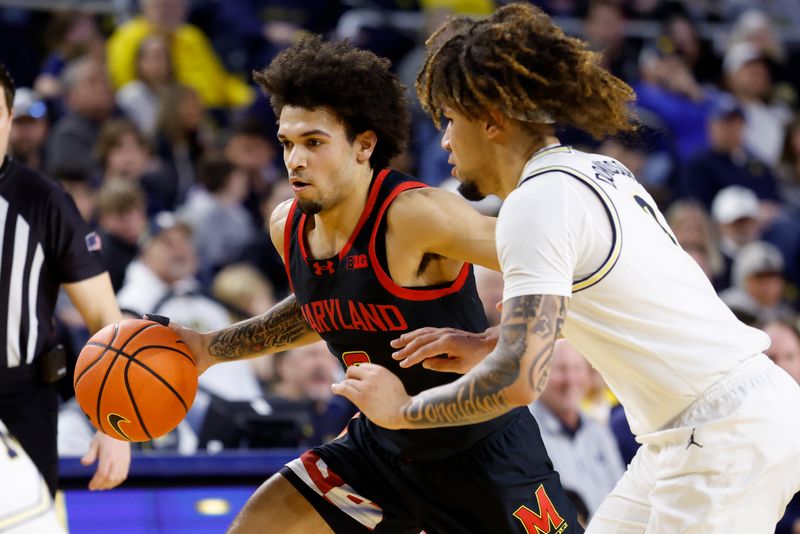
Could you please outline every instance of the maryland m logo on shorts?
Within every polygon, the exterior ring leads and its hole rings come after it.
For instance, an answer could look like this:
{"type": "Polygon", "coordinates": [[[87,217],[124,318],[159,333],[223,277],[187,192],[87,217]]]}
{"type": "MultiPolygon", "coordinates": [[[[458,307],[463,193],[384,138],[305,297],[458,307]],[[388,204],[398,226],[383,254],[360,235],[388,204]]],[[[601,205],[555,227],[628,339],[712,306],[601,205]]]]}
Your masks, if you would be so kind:
{"type": "Polygon", "coordinates": [[[543,485],[540,484],[534,494],[536,501],[536,506],[538,513],[523,505],[516,510],[513,515],[520,520],[525,530],[529,534],[560,534],[566,530],[568,524],[559,514],[552,503],[543,485]]]}

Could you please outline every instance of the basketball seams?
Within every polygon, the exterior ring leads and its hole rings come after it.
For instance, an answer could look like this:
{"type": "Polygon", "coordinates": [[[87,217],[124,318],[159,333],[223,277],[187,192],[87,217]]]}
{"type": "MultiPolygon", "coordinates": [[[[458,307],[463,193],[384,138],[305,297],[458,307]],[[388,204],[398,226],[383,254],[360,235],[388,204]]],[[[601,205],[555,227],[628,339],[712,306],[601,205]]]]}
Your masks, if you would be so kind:
{"type": "MultiPolygon", "coordinates": [[[[128,373],[131,363],[135,361],[135,360],[129,357],[123,373],[123,380],[130,400],[137,418],[145,434],[149,439],[153,439],[152,436],[147,428],[139,410],[132,391],[128,377],[128,373]]],[[[123,351],[122,355],[127,356],[123,351]]]]}
{"type": "Polygon", "coordinates": [[[75,379],[73,387],[77,387],[78,383],[89,370],[102,360],[103,356],[108,352],[108,349],[112,347],[115,340],[118,335],[120,330],[119,323],[114,323],[114,333],[111,339],[108,344],[104,344],[92,342],[86,343],[95,346],[100,346],[104,348],[103,352],[92,362],[84,368],[81,372],[75,379]]]}
{"type": "MultiPolygon", "coordinates": [[[[112,347],[107,348],[118,355],[128,359],[128,365],[126,365],[125,377],[126,385],[128,384],[127,373],[130,363],[135,363],[148,372],[156,378],[175,395],[184,408],[185,412],[188,413],[188,405],[177,390],[167,381],[148,365],[134,358],[135,356],[144,350],[149,349],[161,349],[177,353],[188,359],[195,365],[194,360],[187,354],[173,347],[158,345],[148,345],[141,347],[131,354],[126,353],[120,349],[112,347]]],[[[136,411],[136,406],[129,388],[128,390],[136,411]]]]}
{"type": "Polygon", "coordinates": [[[103,422],[100,415],[101,409],[100,410],[103,391],[111,371],[120,355],[129,342],[142,332],[154,326],[158,326],[156,322],[151,324],[148,324],[139,329],[129,336],[127,340],[123,343],[119,349],[115,349],[114,347],[108,347],[117,353],[108,367],[98,390],[96,406],[96,412],[97,422],[102,432],[107,434],[104,428],[103,422]]]}

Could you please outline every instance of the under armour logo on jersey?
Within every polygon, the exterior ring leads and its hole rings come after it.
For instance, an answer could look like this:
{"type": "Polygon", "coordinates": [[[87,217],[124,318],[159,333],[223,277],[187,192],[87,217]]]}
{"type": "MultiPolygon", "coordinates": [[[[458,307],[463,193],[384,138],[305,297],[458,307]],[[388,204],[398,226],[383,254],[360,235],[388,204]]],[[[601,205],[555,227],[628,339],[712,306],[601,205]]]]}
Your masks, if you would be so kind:
{"type": "Polygon", "coordinates": [[[312,266],[314,270],[314,274],[322,277],[323,273],[331,275],[335,274],[334,263],[331,259],[326,261],[313,262],[312,266]]]}
{"type": "Polygon", "coordinates": [[[368,267],[368,263],[366,254],[357,254],[359,255],[346,256],[345,263],[346,269],[351,270],[367,268],[368,267]]]}

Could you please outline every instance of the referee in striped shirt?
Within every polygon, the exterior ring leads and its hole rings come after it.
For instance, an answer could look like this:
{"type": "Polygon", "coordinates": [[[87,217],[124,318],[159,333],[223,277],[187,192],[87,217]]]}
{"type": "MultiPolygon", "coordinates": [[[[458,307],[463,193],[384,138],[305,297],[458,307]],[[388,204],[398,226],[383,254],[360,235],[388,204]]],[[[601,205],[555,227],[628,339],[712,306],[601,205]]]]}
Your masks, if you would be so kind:
{"type": "MultiPolygon", "coordinates": [[[[66,373],[54,344],[54,311],[59,288],[62,284],[92,333],[121,318],[110,280],[100,254],[100,241],[83,220],[69,195],[56,183],[7,156],[9,133],[13,123],[12,106],[15,91],[13,81],[5,67],[0,63],[0,374],[0,417],[40,470],[53,495],[57,485],[57,394],[54,382],[66,373]]],[[[98,468],[89,485],[89,489],[109,489],[121,483],[127,476],[130,459],[130,445],[98,433],[82,463],[89,465],[99,458],[98,468]]],[[[0,484],[8,483],[0,475],[0,484]]]]}

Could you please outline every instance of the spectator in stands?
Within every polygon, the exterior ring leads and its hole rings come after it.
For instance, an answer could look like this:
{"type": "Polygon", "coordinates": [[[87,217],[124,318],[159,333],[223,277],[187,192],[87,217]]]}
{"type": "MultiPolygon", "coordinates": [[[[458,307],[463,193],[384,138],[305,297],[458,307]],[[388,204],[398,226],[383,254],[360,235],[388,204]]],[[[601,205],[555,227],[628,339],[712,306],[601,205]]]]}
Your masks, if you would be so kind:
{"type": "Polygon", "coordinates": [[[784,260],[780,252],[774,245],[761,241],[756,241],[746,245],[739,250],[734,260],[732,274],[733,286],[720,293],[720,297],[734,312],[743,312],[753,316],[762,324],[773,320],[791,317],[793,312],[791,308],[783,299],[785,284],[784,271],[784,260]]]}
{"type": "Polygon", "coordinates": [[[273,357],[276,380],[269,398],[278,398],[296,402],[308,402],[311,412],[311,423],[313,431],[309,432],[306,444],[310,446],[318,445],[331,440],[341,433],[357,409],[346,399],[331,392],[331,384],[341,376],[340,366],[322,341],[277,354],[273,357]]]}
{"type": "MultiPolygon", "coordinates": [[[[245,263],[239,263],[227,266],[217,273],[212,283],[211,292],[212,296],[227,308],[231,316],[231,322],[237,322],[264,313],[276,303],[273,287],[267,278],[254,267],[245,263]]],[[[252,364],[259,381],[265,390],[269,390],[270,385],[274,378],[273,366],[274,358],[257,358],[252,360],[252,364]]]]}
{"type": "Polygon", "coordinates": [[[95,186],[91,182],[88,176],[82,172],[73,170],[56,169],[49,177],[57,181],[71,197],[75,203],[83,220],[93,225],[95,216],[97,192],[95,186]]]}
{"type": "Polygon", "coordinates": [[[590,366],[581,354],[565,340],[559,340],[554,349],[548,383],[538,400],[529,406],[540,427],[543,441],[565,488],[573,489],[584,501],[591,515],[622,476],[624,469],[618,449],[609,428],[596,422],[581,411],[580,406],[589,385],[590,366]]]}
{"type": "Polygon", "coordinates": [[[681,184],[683,195],[700,201],[706,208],[710,208],[714,196],[723,188],[732,185],[739,185],[752,190],[766,206],[777,204],[779,200],[775,178],[767,164],[752,155],[744,145],[744,133],[745,125],[744,112],[735,99],[725,94],[715,104],[708,125],[710,147],[695,155],[684,167],[681,178],[681,184]]]}
{"type": "Polygon", "coordinates": [[[800,211],[800,115],[796,115],[792,122],[787,127],[784,139],[781,157],[777,175],[779,179],[778,185],[781,197],[790,205],[794,211],[800,211]]]}
{"type": "Polygon", "coordinates": [[[47,146],[46,167],[49,175],[59,171],[77,172],[89,176],[97,169],[93,154],[93,149],[103,122],[110,117],[114,107],[113,93],[109,83],[104,65],[91,57],[85,56],[71,62],[65,67],[62,79],[67,113],[55,124],[47,146]]]}
{"type": "Polygon", "coordinates": [[[670,41],[677,52],[683,59],[695,78],[700,83],[711,83],[716,84],[720,82],[721,68],[720,61],[713,52],[708,42],[701,40],[697,28],[691,18],[684,13],[678,12],[671,15],[664,24],[664,37],[670,41]]]}
{"type": "MultiPolygon", "coordinates": [[[[246,247],[241,256],[240,261],[250,264],[259,270],[270,282],[274,290],[274,294],[277,299],[281,299],[287,295],[289,290],[289,284],[284,263],[280,256],[273,246],[264,246],[269,238],[267,225],[261,224],[256,235],[246,247]]],[[[259,207],[262,220],[268,221],[270,216],[280,203],[293,197],[294,195],[288,180],[284,179],[274,184],[268,197],[260,201],[259,207]]]]}
{"type": "Polygon", "coordinates": [[[34,83],[35,90],[46,99],[59,99],[63,94],[64,90],[62,76],[63,71],[68,62],[88,54],[97,61],[104,61],[104,40],[98,28],[96,21],[91,13],[71,10],[55,13],[49,22],[44,32],[45,40],[45,46],[49,51],[41,70],[34,83]]]}
{"type": "MultiPolygon", "coordinates": [[[[684,57],[680,54],[676,44],[670,38],[662,37],[642,51],[639,61],[641,81],[633,86],[637,94],[637,105],[640,109],[652,112],[661,120],[671,133],[678,157],[683,162],[708,146],[707,122],[710,115],[719,96],[719,91],[711,87],[702,85],[698,82],[684,57]]],[[[648,122],[647,114],[642,114],[643,121],[648,122]]]]}
{"type": "Polygon", "coordinates": [[[135,59],[136,78],[119,88],[116,94],[116,102],[119,107],[137,126],[142,133],[150,140],[155,139],[159,111],[161,107],[161,93],[163,89],[173,82],[173,70],[168,42],[165,36],[161,34],[152,34],[141,40],[135,59]]]}
{"type": "Polygon", "coordinates": [[[8,152],[19,162],[40,172],[43,168],[45,144],[49,128],[46,105],[33,90],[25,88],[18,88],[15,94],[13,105],[13,127],[10,132],[8,152]]]}
{"type": "Polygon", "coordinates": [[[260,120],[250,117],[240,122],[233,130],[224,147],[225,156],[232,164],[246,173],[249,181],[249,195],[244,204],[260,227],[269,219],[263,219],[259,207],[260,202],[270,195],[272,189],[277,182],[285,180],[285,171],[283,165],[275,163],[277,154],[275,139],[276,132],[268,132],[266,127],[260,120]]]}
{"type": "Polygon", "coordinates": [[[695,259],[710,280],[718,282],[718,277],[723,274],[725,266],[708,212],[697,202],[689,200],[678,200],[671,205],[665,215],[668,224],[683,249],[695,259]]]}
{"type": "Polygon", "coordinates": [[[800,332],[795,324],[789,321],[774,320],[767,323],[763,326],[763,330],[769,335],[771,342],[770,346],[766,353],[774,363],[782,368],[796,380],[800,384],[800,332]]]}
{"type": "MultiPolygon", "coordinates": [[[[181,324],[188,324],[201,331],[218,329],[230,324],[229,314],[223,306],[201,292],[201,287],[195,276],[197,268],[197,258],[192,243],[191,229],[171,213],[161,212],[154,217],[142,243],[140,256],[129,265],[123,286],[118,293],[118,300],[123,312],[136,317],[149,313],[164,315],[181,324]]],[[[250,400],[261,396],[260,388],[251,364],[247,360],[220,367],[220,371],[210,370],[200,377],[201,394],[199,393],[189,417],[195,431],[199,430],[209,399],[209,393],[228,400],[250,400]]]]}
{"type": "MultiPolygon", "coordinates": [[[[800,333],[795,324],[787,321],[770,321],[762,329],[769,335],[771,342],[770,346],[766,353],[774,362],[792,376],[800,384],[800,333]]],[[[786,513],[777,525],[775,534],[797,534],[800,530],[800,494],[796,494],[787,507],[786,513]]]]}
{"type": "Polygon", "coordinates": [[[243,254],[244,249],[257,233],[252,218],[242,204],[249,192],[249,183],[247,174],[222,156],[211,156],[205,158],[199,165],[199,179],[201,187],[192,189],[185,204],[181,207],[178,216],[192,228],[195,246],[200,262],[201,272],[214,273],[226,264],[233,262],[243,254]]]}
{"type": "Polygon", "coordinates": [[[123,284],[127,267],[139,254],[139,242],[147,228],[147,220],[145,210],[145,196],[138,184],[118,179],[106,181],[99,191],[97,201],[98,227],[102,242],[102,252],[115,292],[119,291],[123,284]]]}
{"type": "Polygon", "coordinates": [[[615,75],[632,84],[638,77],[638,62],[639,48],[631,41],[625,39],[626,23],[627,23],[621,0],[591,0],[584,25],[584,34],[591,47],[602,54],[602,64],[615,75]]]}
{"type": "Polygon", "coordinates": [[[131,182],[142,188],[146,196],[146,212],[151,215],[172,207],[176,202],[178,185],[175,175],[167,171],[158,159],[153,155],[150,143],[132,121],[120,118],[107,121],[101,131],[95,149],[95,155],[101,166],[103,181],[120,180],[131,182]]]}
{"type": "Polygon", "coordinates": [[[213,108],[241,107],[249,104],[254,98],[254,90],[238,77],[226,71],[208,39],[199,28],[185,22],[187,4],[186,0],[141,0],[142,15],[117,28],[108,41],[108,62],[114,87],[121,87],[136,78],[136,56],[142,42],[147,36],[157,33],[165,35],[170,43],[175,79],[180,83],[192,87],[206,106],[213,108]]]}
{"type": "Polygon", "coordinates": [[[762,234],[762,224],[760,218],[760,211],[758,199],[753,191],[741,186],[728,186],[720,191],[714,198],[711,209],[711,215],[718,228],[720,250],[723,256],[723,268],[717,279],[717,289],[721,290],[730,286],[733,260],[740,249],[745,245],[759,239],[762,234]]]}
{"type": "Polygon", "coordinates": [[[763,52],[754,44],[747,42],[740,42],[731,46],[724,56],[723,67],[727,85],[732,94],[742,103],[746,120],[743,139],[746,147],[760,160],[773,166],[778,164],[786,126],[791,119],[791,111],[784,103],[773,100],[773,86],[769,66],[763,52]]]}
{"type": "Polygon", "coordinates": [[[173,85],[164,90],[162,103],[157,124],[157,135],[156,152],[172,175],[174,187],[168,209],[174,209],[183,202],[188,191],[196,183],[196,167],[210,143],[212,133],[209,129],[205,108],[197,93],[189,86],[173,85]]]}

